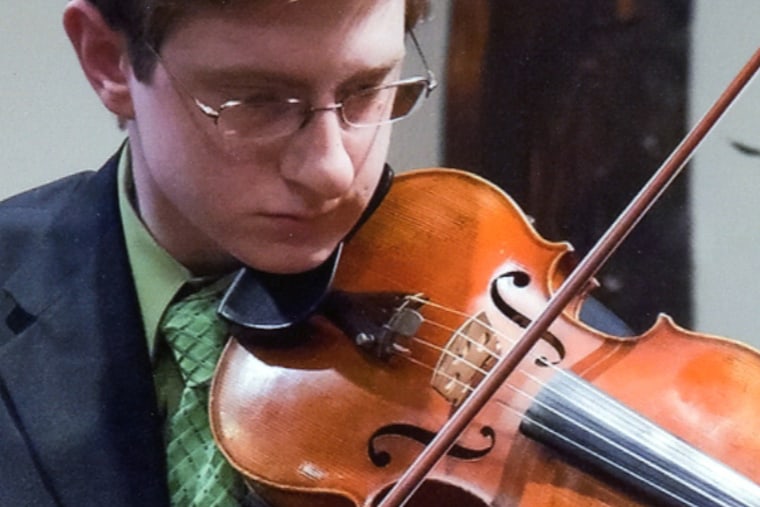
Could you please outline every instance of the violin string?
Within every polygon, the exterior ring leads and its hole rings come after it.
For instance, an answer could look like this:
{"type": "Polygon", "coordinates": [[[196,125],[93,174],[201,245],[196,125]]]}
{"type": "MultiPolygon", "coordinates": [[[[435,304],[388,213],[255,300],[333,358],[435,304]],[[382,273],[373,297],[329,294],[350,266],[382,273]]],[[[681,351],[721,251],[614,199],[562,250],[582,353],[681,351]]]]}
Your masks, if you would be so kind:
{"type": "MultiPolygon", "coordinates": [[[[441,311],[476,322],[499,338],[503,340],[510,345],[514,345],[517,341],[517,339],[510,337],[489,323],[471,315],[471,314],[450,308],[432,301],[423,299],[417,296],[412,296],[412,299],[430,306],[441,311]]],[[[579,388],[593,393],[589,386],[573,375],[568,374],[566,370],[557,366],[546,360],[544,356],[529,352],[525,358],[540,362],[555,373],[563,376],[572,382],[579,388]]],[[[425,318],[425,322],[433,326],[443,330],[451,334],[456,334],[472,345],[481,345],[475,340],[458,330],[444,325],[438,322],[425,318]]],[[[500,360],[502,356],[488,351],[494,359],[500,360]]],[[[537,384],[541,387],[547,387],[540,379],[534,379],[537,384]]],[[[529,376],[529,372],[519,368],[515,370],[529,376]]]]}
{"type": "MultiPolygon", "coordinates": [[[[580,422],[573,419],[540,401],[530,394],[507,382],[506,385],[515,392],[525,397],[528,401],[539,404],[559,417],[581,429],[604,441],[666,475],[687,487],[711,497],[710,493],[693,484],[687,482],[643,456],[637,454],[580,422]]],[[[473,317],[469,314],[440,305],[429,300],[420,299],[422,302],[439,310],[465,318],[478,323],[493,334],[513,345],[515,340],[477,317],[473,317]]],[[[563,376],[573,382],[576,387],[584,390],[594,396],[595,392],[588,384],[577,377],[569,374],[563,369],[546,361],[541,356],[529,354],[527,357],[540,361],[556,373],[563,376]]],[[[415,337],[415,341],[432,348],[451,357],[464,361],[464,364],[479,373],[486,375],[487,371],[445,348],[431,343],[423,338],[415,337]]],[[[482,345],[458,329],[454,329],[441,323],[425,318],[425,322],[454,335],[459,336],[469,343],[478,346],[482,345]]],[[[522,368],[515,369],[538,385],[541,389],[555,390],[542,380],[522,368]]],[[[442,375],[450,380],[463,385],[465,389],[472,391],[474,387],[456,378],[450,376],[421,362],[413,361],[424,367],[442,375]]],[[[598,454],[565,437],[560,437],[569,443],[591,454],[598,454]]],[[[629,437],[636,438],[624,427],[616,429],[629,437]]],[[[625,472],[645,482],[650,482],[632,471],[625,472]]],[[[501,356],[490,351],[483,347],[492,357],[498,360],[501,356]]],[[[674,493],[663,490],[660,486],[656,488],[673,497],[674,493]]],[[[621,471],[627,471],[620,464],[613,465],[621,471]]],[[[513,406],[509,408],[519,414],[513,406]]],[[[716,502],[720,503],[719,499],[713,498],[716,502]]],[[[604,461],[612,462],[605,457],[604,461]]]]}
{"type": "MultiPolygon", "coordinates": [[[[595,457],[622,472],[679,501],[686,506],[698,507],[676,493],[668,490],[625,466],[556,431],[542,423],[534,419],[502,400],[494,400],[498,405],[502,406],[518,418],[526,420],[537,426],[579,450],[595,457]]],[[[607,443],[621,451],[638,459],[645,464],[657,469],[674,480],[694,489],[689,483],[685,483],[672,473],[653,463],[648,461],[646,457],[637,455],[606,436],[580,422],[569,417],[543,402],[536,399],[534,395],[510,383],[506,383],[507,387],[517,394],[524,397],[529,401],[537,404],[573,425],[588,432],[596,438],[607,443]]],[[[429,365],[412,357],[404,356],[409,361],[424,368],[439,374],[451,381],[460,385],[466,390],[473,391],[474,387],[458,378],[437,370],[429,365]]],[[[446,354],[447,350],[416,337],[423,344],[446,354]]],[[[474,365],[470,365],[475,369],[485,373],[483,370],[474,365]]],[[[699,491],[706,494],[707,492],[699,491]]]]}
{"type": "MultiPolygon", "coordinates": [[[[640,481],[680,502],[685,506],[694,507],[699,507],[698,505],[690,502],[676,493],[667,489],[639,474],[633,470],[602,454],[592,450],[536,420],[520,412],[510,405],[497,400],[498,404],[502,405],[507,409],[513,412],[516,416],[527,420],[539,427],[543,430],[566,442],[577,449],[592,455],[596,458],[606,463],[612,467],[639,480],[640,481]]],[[[606,441],[612,443],[610,440],[605,438],[606,441]]],[[[729,507],[727,504],[721,504],[729,507]]]]}

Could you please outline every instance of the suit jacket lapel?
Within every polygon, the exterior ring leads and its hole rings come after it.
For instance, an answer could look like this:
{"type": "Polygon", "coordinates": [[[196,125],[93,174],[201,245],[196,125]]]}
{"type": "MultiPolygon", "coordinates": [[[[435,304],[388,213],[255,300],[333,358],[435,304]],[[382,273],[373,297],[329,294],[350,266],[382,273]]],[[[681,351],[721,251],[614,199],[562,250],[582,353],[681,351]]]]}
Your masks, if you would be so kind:
{"type": "Polygon", "coordinates": [[[72,197],[50,221],[51,227],[41,230],[37,250],[27,252],[29,260],[7,280],[6,289],[14,308],[8,308],[6,322],[15,335],[0,349],[0,392],[18,436],[16,443],[24,442],[29,450],[24,459],[35,464],[39,477],[24,480],[41,482],[56,501],[65,505],[167,505],[162,443],[151,374],[138,306],[125,249],[118,211],[115,159],[94,176],[83,177],[72,197]]]}

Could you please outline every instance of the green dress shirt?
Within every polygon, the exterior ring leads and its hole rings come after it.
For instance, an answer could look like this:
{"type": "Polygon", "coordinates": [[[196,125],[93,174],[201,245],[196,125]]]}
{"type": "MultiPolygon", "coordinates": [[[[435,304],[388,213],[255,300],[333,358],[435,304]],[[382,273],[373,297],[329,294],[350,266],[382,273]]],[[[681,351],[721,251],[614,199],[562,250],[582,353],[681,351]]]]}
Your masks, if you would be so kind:
{"type": "MultiPolygon", "coordinates": [[[[181,375],[168,346],[158,332],[159,323],[165,311],[184,284],[207,284],[212,282],[208,278],[196,277],[157,243],[139,217],[138,212],[135,208],[134,189],[128,143],[122,151],[118,171],[118,193],[120,212],[130,266],[135,284],[147,343],[153,367],[154,382],[160,412],[165,420],[175,412],[178,406],[183,386],[181,375]]],[[[229,277],[225,277],[219,283],[229,283],[229,277]]]]}

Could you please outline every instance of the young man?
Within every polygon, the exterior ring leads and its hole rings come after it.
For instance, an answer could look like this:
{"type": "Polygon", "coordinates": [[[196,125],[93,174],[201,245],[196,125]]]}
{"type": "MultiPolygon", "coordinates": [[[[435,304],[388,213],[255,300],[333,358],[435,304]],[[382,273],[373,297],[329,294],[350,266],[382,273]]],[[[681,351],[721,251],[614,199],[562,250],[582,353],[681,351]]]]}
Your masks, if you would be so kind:
{"type": "Polygon", "coordinates": [[[223,283],[243,265],[277,275],[319,270],[366,211],[381,181],[389,177],[384,167],[392,120],[404,118],[431,89],[430,75],[399,84],[407,31],[426,11],[426,0],[70,0],[64,12],[64,25],[86,76],[102,103],[122,121],[129,140],[99,172],[75,175],[5,201],[0,212],[0,505],[91,506],[218,505],[172,474],[168,421],[178,413],[184,380],[159,324],[168,305],[190,282],[223,283]]]}

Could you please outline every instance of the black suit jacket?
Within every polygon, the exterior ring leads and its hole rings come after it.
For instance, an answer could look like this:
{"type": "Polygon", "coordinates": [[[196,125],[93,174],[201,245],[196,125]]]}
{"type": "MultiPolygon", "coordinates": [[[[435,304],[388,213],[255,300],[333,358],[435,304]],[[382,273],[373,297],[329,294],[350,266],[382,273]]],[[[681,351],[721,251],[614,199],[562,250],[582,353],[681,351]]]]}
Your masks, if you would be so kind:
{"type": "Polygon", "coordinates": [[[118,211],[116,156],[98,172],[80,173],[0,203],[0,506],[168,506],[163,446],[147,348],[118,211]]]}

